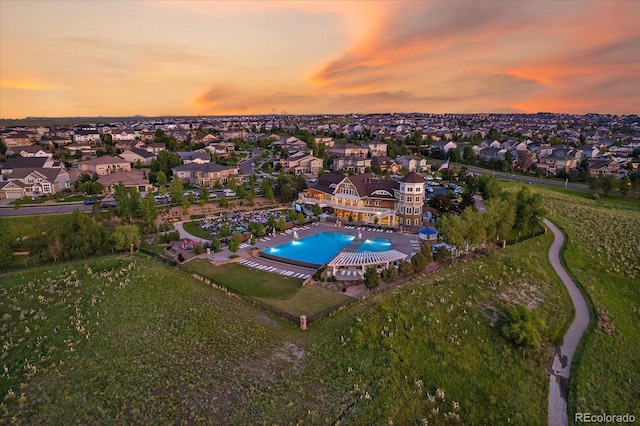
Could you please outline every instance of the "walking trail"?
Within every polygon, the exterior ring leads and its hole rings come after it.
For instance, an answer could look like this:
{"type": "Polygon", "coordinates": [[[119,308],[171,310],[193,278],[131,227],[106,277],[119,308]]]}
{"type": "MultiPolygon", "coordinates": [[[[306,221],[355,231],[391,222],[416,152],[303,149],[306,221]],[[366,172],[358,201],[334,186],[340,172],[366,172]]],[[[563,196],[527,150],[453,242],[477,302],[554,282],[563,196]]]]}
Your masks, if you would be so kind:
{"type": "Polygon", "coordinates": [[[570,369],[574,355],[580,340],[589,323],[589,312],[585,301],[578,288],[561,264],[559,254],[564,242],[564,235],[553,223],[545,218],[544,223],[553,232],[555,239],[549,251],[549,258],[553,268],[566,286],[575,308],[575,318],[565,335],[561,344],[558,348],[553,360],[552,369],[550,375],[550,381],[548,407],[548,425],[553,426],[561,426],[568,425],[568,414],[567,410],[568,388],[570,369]]]}

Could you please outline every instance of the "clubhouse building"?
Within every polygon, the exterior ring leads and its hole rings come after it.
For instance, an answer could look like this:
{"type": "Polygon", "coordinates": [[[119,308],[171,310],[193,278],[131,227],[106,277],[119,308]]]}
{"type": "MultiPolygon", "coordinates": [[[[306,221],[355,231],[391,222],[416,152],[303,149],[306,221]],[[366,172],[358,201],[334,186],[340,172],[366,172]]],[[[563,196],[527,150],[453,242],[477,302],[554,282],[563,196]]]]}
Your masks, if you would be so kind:
{"type": "Polygon", "coordinates": [[[299,195],[297,203],[302,204],[310,211],[316,203],[325,211],[344,223],[350,222],[391,227],[416,228],[421,227],[422,211],[425,194],[425,179],[415,172],[411,172],[400,180],[393,180],[381,178],[372,173],[368,173],[350,176],[334,173],[325,173],[319,178],[316,186],[306,189],[299,195]]]}

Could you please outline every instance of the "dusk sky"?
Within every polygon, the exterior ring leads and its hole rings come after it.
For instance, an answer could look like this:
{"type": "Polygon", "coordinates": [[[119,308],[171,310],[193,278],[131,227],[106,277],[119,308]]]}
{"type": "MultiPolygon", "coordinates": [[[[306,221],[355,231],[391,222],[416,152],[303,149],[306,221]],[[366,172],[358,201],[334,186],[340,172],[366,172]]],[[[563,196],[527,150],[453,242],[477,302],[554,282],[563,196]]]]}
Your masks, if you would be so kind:
{"type": "Polygon", "coordinates": [[[120,1],[26,1],[0,0],[0,118],[21,118],[27,116],[82,116],[268,114],[408,112],[455,113],[489,112],[640,113],[640,1],[585,2],[581,1],[499,1],[367,2],[345,1],[324,2],[120,1]]]}

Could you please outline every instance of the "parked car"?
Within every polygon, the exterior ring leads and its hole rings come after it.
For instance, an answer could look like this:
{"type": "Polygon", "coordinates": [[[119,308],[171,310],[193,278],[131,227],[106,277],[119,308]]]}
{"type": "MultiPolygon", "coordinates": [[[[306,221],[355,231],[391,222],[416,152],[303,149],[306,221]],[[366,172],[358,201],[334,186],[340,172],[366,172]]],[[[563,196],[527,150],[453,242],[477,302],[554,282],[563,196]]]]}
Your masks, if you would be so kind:
{"type": "Polygon", "coordinates": [[[107,201],[102,201],[100,205],[101,207],[102,208],[115,207],[117,206],[117,202],[114,200],[105,200],[107,201]]]}
{"type": "Polygon", "coordinates": [[[236,192],[230,189],[224,189],[223,192],[225,197],[235,197],[237,196],[236,192]]]}
{"type": "Polygon", "coordinates": [[[90,198],[92,199],[87,199],[83,201],[83,205],[92,205],[96,203],[97,201],[96,199],[90,198]]]}

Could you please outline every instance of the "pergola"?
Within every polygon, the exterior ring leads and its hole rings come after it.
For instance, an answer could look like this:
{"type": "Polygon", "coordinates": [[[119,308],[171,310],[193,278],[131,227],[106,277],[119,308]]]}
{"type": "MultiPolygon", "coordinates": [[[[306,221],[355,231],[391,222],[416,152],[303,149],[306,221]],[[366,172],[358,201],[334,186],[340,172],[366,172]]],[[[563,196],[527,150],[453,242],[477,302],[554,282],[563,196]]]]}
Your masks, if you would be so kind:
{"type": "Polygon", "coordinates": [[[407,258],[407,254],[394,250],[387,250],[389,251],[373,252],[354,252],[344,251],[339,253],[335,258],[330,261],[327,265],[331,270],[333,275],[335,275],[338,268],[347,268],[352,269],[359,268],[362,274],[368,266],[384,266],[386,269],[391,264],[407,258]]]}

